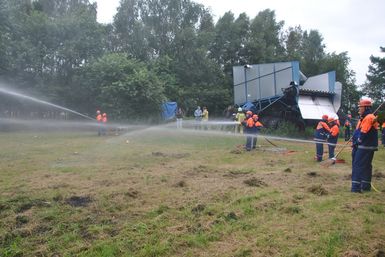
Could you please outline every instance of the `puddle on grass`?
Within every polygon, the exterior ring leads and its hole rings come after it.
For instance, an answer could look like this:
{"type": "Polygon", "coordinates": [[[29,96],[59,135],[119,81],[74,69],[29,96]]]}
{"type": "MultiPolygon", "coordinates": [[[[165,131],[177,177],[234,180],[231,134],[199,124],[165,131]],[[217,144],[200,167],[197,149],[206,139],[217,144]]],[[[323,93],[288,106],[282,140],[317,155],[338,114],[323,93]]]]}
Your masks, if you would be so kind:
{"type": "Polygon", "coordinates": [[[93,200],[88,196],[73,196],[69,198],[67,198],[65,202],[73,207],[84,207],[88,205],[93,200]]]}

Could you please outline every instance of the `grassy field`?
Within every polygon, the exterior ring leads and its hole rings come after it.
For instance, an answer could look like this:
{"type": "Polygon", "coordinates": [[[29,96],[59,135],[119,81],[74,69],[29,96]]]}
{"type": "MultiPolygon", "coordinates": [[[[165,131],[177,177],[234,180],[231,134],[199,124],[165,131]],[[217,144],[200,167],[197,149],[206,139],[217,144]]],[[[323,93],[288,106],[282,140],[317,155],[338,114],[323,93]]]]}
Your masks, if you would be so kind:
{"type": "Polygon", "coordinates": [[[278,149],[260,137],[256,151],[246,152],[241,148],[245,139],[227,134],[180,132],[159,129],[148,129],[117,136],[98,137],[94,132],[0,133],[0,256],[361,256],[385,256],[385,151],[382,147],[375,155],[373,184],[380,191],[361,194],[350,194],[351,157],[348,147],[340,156],[347,162],[329,167],[322,167],[313,160],[315,149],[313,144],[277,141],[278,149]]]}

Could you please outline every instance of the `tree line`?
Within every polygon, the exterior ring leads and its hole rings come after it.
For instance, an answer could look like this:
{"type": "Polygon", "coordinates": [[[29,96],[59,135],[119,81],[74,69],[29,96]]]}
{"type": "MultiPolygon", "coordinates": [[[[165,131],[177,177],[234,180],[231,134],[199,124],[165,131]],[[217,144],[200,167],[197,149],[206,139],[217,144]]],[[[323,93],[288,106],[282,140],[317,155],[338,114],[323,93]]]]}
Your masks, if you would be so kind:
{"type": "MultiPolygon", "coordinates": [[[[343,85],[342,110],[347,112],[362,94],[357,88],[354,72],[348,68],[350,60],[347,52],[337,53],[326,52],[322,34],[316,30],[304,30],[299,26],[284,29],[284,21],[277,21],[274,10],[264,9],[252,18],[243,13],[237,17],[229,10],[215,22],[212,13],[204,6],[189,0],[121,0],[112,24],[101,24],[97,22],[97,5],[87,0],[0,0],[0,78],[8,85],[36,96],[43,95],[51,101],[84,113],[93,114],[99,107],[116,119],[138,119],[158,116],[161,104],[166,101],[176,101],[190,114],[197,105],[206,105],[212,114],[220,114],[224,108],[233,102],[232,67],[238,65],[298,60],[302,71],[308,76],[335,70],[337,78],[343,85]]],[[[363,88],[378,100],[385,96],[379,84],[384,85],[384,76],[377,75],[384,72],[384,59],[371,56],[372,65],[369,71],[368,84],[363,88]]],[[[10,106],[7,101],[1,101],[0,105],[10,106]]]]}

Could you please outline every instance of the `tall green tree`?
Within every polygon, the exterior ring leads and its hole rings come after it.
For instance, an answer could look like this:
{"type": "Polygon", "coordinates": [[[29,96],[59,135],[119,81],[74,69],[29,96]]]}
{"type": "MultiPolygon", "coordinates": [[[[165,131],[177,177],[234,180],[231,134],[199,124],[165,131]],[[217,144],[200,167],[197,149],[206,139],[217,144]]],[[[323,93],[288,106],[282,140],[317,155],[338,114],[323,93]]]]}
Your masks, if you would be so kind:
{"type": "Polygon", "coordinates": [[[328,72],[332,70],[336,71],[336,81],[341,82],[342,86],[342,98],[340,111],[346,114],[346,113],[354,111],[355,106],[359,99],[361,95],[356,86],[355,75],[354,71],[348,68],[350,63],[350,59],[347,52],[343,52],[339,54],[333,53],[326,54],[320,62],[319,65],[320,72],[328,72]]]}
{"type": "Polygon", "coordinates": [[[250,27],[250,38],[247,46],[248,54],[248,58],[251,63],[264,63],[271,62],[280,61],[284,54],[284,48],[281,42],[281,37],[280,39],[281,32],[284,22],[282,21],[276,22],[275,11],[266,8],[266,10],[259,12],[257,16],[252,20],[250,27]]]}
{"type": "Polygon", "coordinates": [[[311,76],[316,75],[320,73],[320,61],[324,58],[325,54],[324,50],[325,48],[322,35],[316,30],[310,30],[310,32],[305,31],[303,35],[302,50],[303,55],[301,69],[307,76],[311,76]]]}
{"type": "Polygon", "coordinates": [[[298,27],[289,27],[289,29],[284,33],[284,37],[283,39],[285,47],[286,53],[286,61],[292,61],[294,60],[301,61],[303,57],[303,32],[300,26],[296,26],[298,27]]]}
{"type": "MultiPolygon", "coordinates": [[[[375,101],[379,103],[385,100],[385,57],[376,57],[372,55],[370,58],[371,63],[369,67],[368,73],[366,75],[368,82],[363,85],[362,91],[370,97],[375,101]]],[[[381,52],[385,54],[385,47],[380,47],[381,52]]]]}
{"type": "Polygon", "coordinates": [[[93,113],[97,108],[101,108],[115,119],[138,119],[152,117],[159,115],[161,105],[166,99],[164,95],[164,82],[160,80],[155,72],[149,69],[146,64],[131,58],[124,54],[111,53],[107,54],[85,66],[78,71],[78,82],[82,87],[87,89],[87,94],[80,97],[84,101],[88,101],[82,105],[87,107],[87,112],[93,113]]]}

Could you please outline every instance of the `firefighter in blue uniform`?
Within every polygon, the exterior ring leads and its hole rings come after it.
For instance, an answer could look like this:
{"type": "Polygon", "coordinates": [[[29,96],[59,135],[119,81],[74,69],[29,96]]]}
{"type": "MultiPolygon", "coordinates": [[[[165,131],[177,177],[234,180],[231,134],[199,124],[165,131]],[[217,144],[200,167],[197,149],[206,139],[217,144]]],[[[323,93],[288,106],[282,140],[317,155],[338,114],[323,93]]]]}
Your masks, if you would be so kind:
{"type": "Polygon", "coordinates": [[[251,151],[251,149],[253,145],[253,138],[254,122],[253,117],[252,119],[253,114],[251,111],[247,111],[245,120],[241,124],[245,127],[244,132],[246,135],[246,143],[245,147],[247,151],[251,151]]]}
{"type": "Polygon", "coordinates": [[[359,102],[359,111],[360,119],[354,132],[353,137],[352,164],[352,181],[351,192],[355,192],[359,193],[363,191],[371,191],[372,163],[374,152],[378,150],[378,132],[377,132],[379,125],[376,120],[376,116],[372,112],[372,102],[368,99],[364,99],[359,102]]]}
{"type": "Polygon", "coordinates": [[[328,143],[329,159],[334,159],[335,156],[334,151],[336,147],[338,139],[339,131],[339,127],[337,123],[337,120],[333,118],[329,118],[328,121],[330,129],[330,134],[327,140],[328,143]]]}
{"type": "Polygon", "coordinates": [[[252,117],[254,122],[253,133],[254,135],[253,140],[253,144],[252,146],[254,150],[256,148],[257,138],[257,133],[258,135],[260,131],[263,127],[263,125],[259,120],[259,116],[255,114],[252,117]]]}
{"type": "Polygon", "coordinates": [[[318,124],[316,128],[314,136],[314,140],[316,141],[316,159],[319,163],[320,162],[322,161],[323,153],[323,145],[326,141],[330,133],[330,129],[327,123],[328,119],[328,116],[323,114],[322,119],[318,124]]]}

